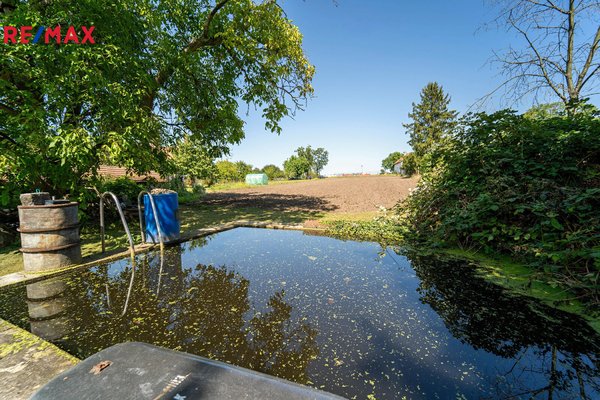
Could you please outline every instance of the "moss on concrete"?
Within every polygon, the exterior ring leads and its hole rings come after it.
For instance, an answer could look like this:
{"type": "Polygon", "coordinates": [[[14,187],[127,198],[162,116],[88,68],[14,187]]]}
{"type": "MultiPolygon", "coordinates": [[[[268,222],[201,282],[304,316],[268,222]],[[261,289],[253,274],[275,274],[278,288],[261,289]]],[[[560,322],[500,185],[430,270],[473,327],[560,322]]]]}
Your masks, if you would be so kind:
{"type": "Polygon", "coordinates": [[[0,320],[0,383],[0,398],[21,399],[28,399],[42,386],[62,372],[78,363],[80,360],[38,337],[5,321],[0,320]]]}
{"type": "Polygon", "coordinates": [[[12,354],[16,354],[23,350],[30,349],[40,352],[50,352],[54,355],[74,364],[79,363],[79,359],[67,353],[50,343],[31,333],[0,319],[0,333],[2,334],[0,338],[0,359],[3,359],[12,354]]]}

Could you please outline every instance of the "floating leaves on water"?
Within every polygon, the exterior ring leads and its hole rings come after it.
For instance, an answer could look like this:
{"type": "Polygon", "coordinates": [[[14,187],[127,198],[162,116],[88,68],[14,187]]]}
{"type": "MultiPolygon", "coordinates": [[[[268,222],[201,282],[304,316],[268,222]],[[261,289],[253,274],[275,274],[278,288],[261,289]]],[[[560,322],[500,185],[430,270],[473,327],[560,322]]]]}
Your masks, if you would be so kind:
{"type": "Polygon", "coordinates": [[[552,363],[552,348],[557,350],[556,397],[575,398],[579,372],[591,399],[599,393],[587,384],[597,379],[598,367],[590,361],[598,355],[589,350],[598,339],[574,319],[518,297],[509,295],[473,275],[470,266],[429,257],[412,256],[412,269],[405,258],[400,266],[389,257],[376,257],[381,248],[373,243],[342,242],[326,237],[315,237],[296,232],[236,229],[213,236],[210,241],[185,243],[166,250],[161,274],[159,253],[140,254],[127,314],[121,318],[132,270],[125,260],[62,276],[66,289],[60,297],[63,309],[54,317],[38,321],[29,318],[25,286],[15,286],[0,290],[0,316],[29,329],[41,321],[50,333],[64,334],[55,344],[84,358],[110,345],[125,341],[143,341],[235,364],[330,391],[348,398],[453,398],[457,392],[471,398],[514,395],[516,389],[545,388],[552,363]],[[514,366],[513,374],[503,375],[514,366]],[[253,243],[242,248],[239,243],[253,243]]]}

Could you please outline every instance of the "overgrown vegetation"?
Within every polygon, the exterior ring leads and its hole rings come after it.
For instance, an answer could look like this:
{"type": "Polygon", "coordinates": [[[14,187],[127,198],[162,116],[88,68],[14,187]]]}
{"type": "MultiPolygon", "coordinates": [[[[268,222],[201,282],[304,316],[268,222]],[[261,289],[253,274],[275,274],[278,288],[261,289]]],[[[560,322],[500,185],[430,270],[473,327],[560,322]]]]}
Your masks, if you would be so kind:
{"type": "Polygon", "coordinates": [[[361,220],[339,219],[324,221],[327,227],[328,233],[333,236],[348,239],[373,241],[381,243],[383,246],[392,245],[397,245],[402,242],[405,236],[404,231],[404,226],[401,224],[400,215],[392,211],[381,209],[377,216],[369,220],[361,220]]]}
{"type": "Polygon", "coordinates": [[[440,162],[435,170],[424,176],[416,191],[400,206],[406,235],[434,246],[458,247],[492,253],[508,254],[526,262],[552,284],[564,287],[592,306],[600,303],[600,119],[588,106],[587,111],[572,117],[563,116],[544,119],[534,119],[506,110],[489,115],[481,113],[464,117],[455,133],[448,137],[445,145],[432,153],[440,162]]]}
{"type": "Polygon", "coordinates": [[[345,237],[379,241],[385,244],[403,244],[413,248],[445,250],[460,248],[464,254],[486,254],[494,258],[508,257],[529,268],[530,280],[542,281],[567,293],[563,300],[580,300],[591,310],[600,306],[600,117],[595,107],[582,105],[574,116],[568,116],[562,107],[536,107],[521,116],[510,109],[490,114],[469,114],[462,118],[456,128],[444,136],[442,142],[429,153],[428,158],[435,161],[435,166],[424,174],[416,190],[391,213],[385,212],[372,221],[329,223],[329,229],[332,234],[345,237]]]}

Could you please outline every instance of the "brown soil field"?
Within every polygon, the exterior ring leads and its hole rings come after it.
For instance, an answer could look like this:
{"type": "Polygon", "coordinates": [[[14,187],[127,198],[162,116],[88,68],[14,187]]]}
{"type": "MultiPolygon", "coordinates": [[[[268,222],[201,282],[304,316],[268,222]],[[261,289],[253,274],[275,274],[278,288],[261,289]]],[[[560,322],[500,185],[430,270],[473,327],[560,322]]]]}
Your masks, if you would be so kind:
{"type": "Polygon", "coordinates": [[[340,177],[319,179],[281,184],[229,190],[207,194],[202,203],[218,205],[253,207],[283,210],[301,210],[340,213],[353,213],[374,212],[378,211],[380,206],[389,208],[408,195],[410,189],[416,186],[418,178],[406,178],[398,176],[357,176],[355,177],[340,177]]]}

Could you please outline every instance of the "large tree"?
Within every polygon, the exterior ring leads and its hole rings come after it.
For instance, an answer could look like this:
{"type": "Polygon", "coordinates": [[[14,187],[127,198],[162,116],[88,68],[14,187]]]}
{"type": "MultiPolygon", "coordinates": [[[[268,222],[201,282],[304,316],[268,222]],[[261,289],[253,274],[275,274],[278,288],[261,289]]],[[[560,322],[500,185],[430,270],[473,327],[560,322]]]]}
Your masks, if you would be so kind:
{"type": "Polygon", "coordinates": [[[318,148],[314,149],[309,145],[306,147],[300,147],[296,149],[296,153],[298,158],[304,159],[308,162],[310,171],[308,172],[313,172],[316,177],[319,177],[321,171],[327,164],[329,160],[329,155],[328,151],[323,148],[318,148]]]}
{"type": "Polygon", "coordinates": [[[307,177],[310,172],[311,167],[310,163],[306,158],[293,155],[291,157],[284,161],[284,165],[283,163],[285,173],[288,179],[299,179],[307,177]]]}
{"type": "Polygon", "coordinates": [[[409,116],[412,122],[402,125],[406,128],[409,135],[409,143],[413,149],[419,165],[438,146],[442,143],[445,138],[451,133],[456,124],[456,120],[457,112],[448,108],[450,101],[449,95],[444,93],[442,86],[435,82],[430,82],[422,90],[420,96],[420,102],[412,105],[413,109],[409,116]]]}
{"type": "Polygon", "coordinates": [[[323,168],[328,164],[329,159],[329,155],[328,151],[323,148],[318,148],[313,151],[313,168],[317,177],[319,177],[323,168]]]}
{"type": "Polygon", "coordinates": [[[244,136],[243,123],[238,114],[238,106],[241,101],[259,109],[265,119],[267,129],[280,132],[279,120],[302,107],[312,92],[311,82],[314,70],[302,51],[302,35],[287,17],[277,1],[227,0],[138,0],[83,0],[75,2],[68,0],[15,0],[11,6],[0,6],[0,25],[29,26],[63,27],[63,35],[66,26],[95,26],[94,37],[96,44],[9,44],[0,46],[0,181],[3,203],[7,202],[11,193],[19,190],[46,189],[58,194],[77,191],[94,176],[100,162],[124,166],[139,174],[152,170],[169,173],[173,166],[167,150],[187,136],[190,143],[211,154],[226,154],[230,144],[239,142],[244,136]]]}
{"type": "Polygon", "coordinates": [[[175,145],[171,154],[172,159],[177,175],[184,175],[191,180],[202,179],[210,181],[216,176],[217,172],[214,162],[215,155],[208,152],[201,146],[196,144],[189,138],[185,138],[175,145]]]}
{"type": "Polygon", "coordinates": [[[573,110],[581,100],[597,91],[600,80],[600,57],[598,52],[600,45],[600,1],[594,0],[498,0],[499,15],[496,21],[502,27],[514,32],[522,39],[520,44],[511,47],[505,52],[495,53],[495,60],[500,62],[505,80],[497,90],[504,88],[508,97],[519,100],[526,96],[557,98],[567,106],[569,111],[573,110]]]}

